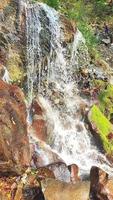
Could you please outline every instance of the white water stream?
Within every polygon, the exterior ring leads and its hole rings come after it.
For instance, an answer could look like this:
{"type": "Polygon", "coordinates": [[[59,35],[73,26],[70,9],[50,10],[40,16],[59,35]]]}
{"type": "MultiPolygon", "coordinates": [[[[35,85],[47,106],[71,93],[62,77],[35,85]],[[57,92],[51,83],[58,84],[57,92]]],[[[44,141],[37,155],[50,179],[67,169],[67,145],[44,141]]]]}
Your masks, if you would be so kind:
{"type": "MultiPolygon", "coordinates": [[[[50,140],[48,144],[50,149],[55,152],[64,160],[67,165],[75,163],[78,165],[81,171],[89,171],[92,166],[97,166],[103,169],[109,173],[113,175],[113,170],[106,158],[99,150],[97,146],[93,142],[92,136],[85,126],[84,120],[80,114],[80,110],[81,106],[87,105],[87,102],[81,98],[78,94],[78,90],[76,84],[76,80],[75,76],[76,70],[78,66],[78,47],[83,43],[85,48],[85,41],[82,35],[79,30],[75,33],[74,40],[70,46],[70,57],[66,47],[63,47],[62,40],[64,36],[61,27],[61,23],[59,14],[53,9],[44,4],[40,3],[41,4],[28,5],[26,10],[27,20],[26,22],[27,26],[27,59],[28,63],[27,67],[28,83],[28,90],[30,102],[31,102],[34,96],[34,90],[36,89],[39,96],[39,100],[42,105],[46,111],[46,116],[48,121],[48,134],[50,134],[50,140]],[[45,53],[46,45],[46,41],[48,45],[49,43],[49,49],[47,53],[45,53]],[[44,56],[46,57],[46,64],[43,64],[44,56]],[[49,129],[49,126],[51,126],[51,123],[53,128],[51,132],[49,129]],[[44,41],[43,34],[45,34],[45,38],[48,40],[44,41]]],[[[86,49],[87,52],[87,46],[86,49]]]]}

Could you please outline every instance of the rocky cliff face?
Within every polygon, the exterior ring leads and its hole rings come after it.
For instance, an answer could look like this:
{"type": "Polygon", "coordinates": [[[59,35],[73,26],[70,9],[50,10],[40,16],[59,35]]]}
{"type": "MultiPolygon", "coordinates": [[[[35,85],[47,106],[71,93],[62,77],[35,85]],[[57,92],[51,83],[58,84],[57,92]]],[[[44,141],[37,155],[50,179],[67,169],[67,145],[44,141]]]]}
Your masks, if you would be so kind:
{"type": "Polygon", "coordinates": [[[84,38],[77,28],[75,23],[67,19],[51,8],[44,4],[30,4],[26,5],[24,0],[1,0],[0,3],[0,178],[0,198],[6,200],[34,200],[38,199],[42,200],[46,199],[50,200],[54,198],[56,200],[64,199],[71,200],[87,200],[90,192],[90,198],[95,200],[112,199],[112,180],[107,180],[108,175],[103,171],[97,168],[93,168],[94,174],[91,170],[91,185],[88,181],[79,182],[80,179],[78,175],[79,169],[75,163],[79,165],[81,171],[90,170],[91,165],[96,165],[101,167],[112,174],[112,165],[100,151],[100,146],[96,148],[97,144],[94,140],[90,133],[88,119],[88,110],[90,110],[89,115],[90,128],[98,134],[103,143],[104,150],[111,156],[112,144],[113,137],[112,130],[112,95],[111,95],[113,88],[106,87],[108,80],[102,71],[96,71],[94,65],[90,66],[90,59],[84,38]],[[27,95],[30,100],[30,106],[27,110],[25,102],[25,97],[21,89],[32,96],[27,95]],[[27,112],[28,110],[30,118],[29,124],[27,124],[27,112]],[[100,91],[106,89],[107,94],[107,99],[103,98],[106,94],[100,91]],[[71,182],[75,184],[61,182],[60,180],[67,182],[71,182]],[[90,108],[93,104],[97,104],[97,106],[90,108]],[[105,134],[106,126],[109,128],[105,134]],[[104,123],[100,123],[102,118],[104,123]],[[15,85],[10,83],[17,83],[15,85]],[[18,84],[21,88],[17,87],[18,84]]]}
{"type": "Polygon", "coordinates": [[[5,83],[2,81],[0,81],[0,174],[4,173],[13,172],[18,174],[19,173],[30,164],[30,160],[29,143],[28,138],[27,131],[26,116],[27,118],[26,107],[24,101],[24,96],[21,90],[16,86],[9,85],[5,83]]]}
{"type": "Polygon", "coordinates": [[[1,1],[0,4],[0,66],[1,64],[7,67],[7,68],[10,74],[10,78],[11,78],[13,82],[15,82],[19,84],[24,78],[24,74],[25,66],[24,68],[25,58],[25,12],[24,8],[21,4],[21,1],[16,1],[10,0],[12,1],[1,1]]]}

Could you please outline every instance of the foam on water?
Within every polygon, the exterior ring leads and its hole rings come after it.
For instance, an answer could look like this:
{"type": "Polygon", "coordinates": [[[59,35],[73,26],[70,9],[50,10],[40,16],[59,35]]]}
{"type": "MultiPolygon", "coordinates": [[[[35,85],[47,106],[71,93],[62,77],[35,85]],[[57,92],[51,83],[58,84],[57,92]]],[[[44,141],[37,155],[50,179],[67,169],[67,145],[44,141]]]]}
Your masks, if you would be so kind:
{"type": "MultiPolygon", "coordinates": [[[[87,105],[87,102],[81,98],[78,94],[78,90],[76,84],[76,79],[74,75],[78,66],[78,50],[79,45],[84,44],[85,46],[85,41],[80,31],[79,30],[75,33],[74,40],[71,45],[70,50],[71,54],[69,58],[67,51],[67,48],[62,45],[63,32],[61,28],[61,23],[60,18],[58,12],[53,9],[49,7],[45,4],[40,3],[38,4],[28,6],[26,11],[27,15],[27,56],[28,64],[27,68],[28,80],[28,90],[30,101],[32,101],[34,88],[37,84],[39,100],[42,105],[46,111],[47,118],[48,124],[48,132],[50,136],[50,140],[48,143],[50,149],[54,152],[58,154],[65,162],[68,165],[75,163],[79,166],[81,172],[90,170],[91,166],[97,166],[103,169],[108,173],[113,174],[113,170],[112,167],[104,155],[100,152],[98,147],[92,142],[93,140],[92,136],[85,126],[84,120],[80,114],[80,109],[81,105],[87,105]],[[44,13],[44,17],[48,23],[46,24],[46,28],[51,37],[48,40],[50,48],[49,52],[47,55],[47,62],[45,67],[42,63],[43,57],[43,47],[39,44],[41,44],[41,31],[44,30],[44,26],[42,18],[40,13],[44,13]],[[49,125],[50,127],[52,123],[53,127],[52,131],[49,130],[49,125]]],[[[86,48],[87,55],[88,54],[87,47],[86,48]]],[[[85,57],[86,61],[88,56],[85,57]]]]}

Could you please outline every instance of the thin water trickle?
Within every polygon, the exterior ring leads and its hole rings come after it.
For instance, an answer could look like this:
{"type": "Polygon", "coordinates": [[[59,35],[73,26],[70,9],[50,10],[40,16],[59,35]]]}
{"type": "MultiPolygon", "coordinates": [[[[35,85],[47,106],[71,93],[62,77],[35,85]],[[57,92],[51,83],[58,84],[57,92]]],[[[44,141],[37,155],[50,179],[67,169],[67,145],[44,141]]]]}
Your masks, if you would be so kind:
{"type": "Polygon", "coordinates": [[[5,70],[4,75],[2,79],[4,81],[8,83],[11,81],[9,73],[6,67],[4,67],[4,72],[5,70]]]}
{"type": "Polygon", "coordinates": [[[68,165],[75,163],[79,166],[81,172],[90,170],[91,166],[97,166],[103,169],[109,173],[113,175],[113,171],[112,167],[104,155],[100,152],[98,148],[92,141],[92,136],[85,126],[84,120],[80,112],[82,104],[83,108],[87,107],[87,102],[78,95],[78,91],[76,83],[76,78],[75,74],[78,67],[78,60],[79,54],[78,49],[80,45],[84,44],[85,49],[86,53],[84,59],[87,63],[89,58],[87,48],[85,45],[85,41],[80,31],[79,30],[75,33],[74,40],[70,46],[70,57],[69,55],[67,47],[63,47],[62,44],[63,32],[61,28],[61,23],[59,15],[55,10],[47,6],[46,4],[39,3],[34,5],[29,5],[26,11],[27,17],[27,59],[28,63],[27,67],[28,83],[28,91],[30,102],[32,101],[34,94],[38,94],[40,103],[46,111],[46,115],[48,126],[48,133],[50,137],[48,144],[52,151],[58,154],[65,162],[68,165]],[[52,131],[49,129],[50,123],[54,125],[52,131]]]}

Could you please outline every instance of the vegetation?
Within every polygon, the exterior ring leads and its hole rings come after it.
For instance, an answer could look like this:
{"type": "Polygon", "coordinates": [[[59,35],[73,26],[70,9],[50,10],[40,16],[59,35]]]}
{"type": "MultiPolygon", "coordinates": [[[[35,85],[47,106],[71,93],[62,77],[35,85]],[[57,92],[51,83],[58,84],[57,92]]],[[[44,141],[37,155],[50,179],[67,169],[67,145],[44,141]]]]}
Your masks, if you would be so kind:
{"type": "Polygon", "coordinates": [[[46,3],[50,6],[56,9],[56,11],[59,7],[59,0],[45,0],[45,4],[46,3]]]}
{"type": "Polygon", "coordinates": [[[106,89],[105,89],[100,93],[99,98],[100,106],[99,106],[102,112],[107,116],[109,120],[113,117],[113,86],[109,84],[106,89]]]}
{"type": "Polygon", "coordinates": [[[10,58],[9,58],[7,63],[8,69],[10,73],[10,77],[12,81],[13,79],[13,82],[18,84],[18,83],[22,82],[22,81],[24,78],[24,71],[21,61],[19,54],[12,52],[10,52],[10,58]]]}
{"type": "MultiPolygon", "coordinates": [[[[92,57],[92,58],[96,59],[96,58],[100,57],[100,55],[97,49],[97,48],[99,41],[96,37],[94,33],[96,28],[95,29],[95,25],[99,24],[99,27],[103,28],[104,21],[105,22],[112,22],[112,15],[113,7],[109,5],[107,1],[105,0],[42,0],[43,2],[56,9],[57,10],[58,10],[70,19],[76,21],[78,27],[83,34],[86,40],[86,43],[88,47],[90,53],[92,57]],[[111,16],[110,14],[111,12],[111,16]]],[[[33,0],[33,2],[39,1],[37,0],[33,0]]]]}
{"type": "MultiPolygon", "coordinates": [[[[59,0],[43,0],[44,4],[45,3],[51,7],[55,8],[54,9],[58,10],[59,6],[60,5],[59,0]]],[[[32,0],[32,3],[40,2],[40,0],[32,0]]]]}
{"type": "Polygon", "coordinates": [[[62,12],[68,17],[71,19],[75,20],[79,29],[83,34],[86,40],[86,43],[88,47],[90,53],[92,57],[92,58],[96,59],[96,58],[100,57],[100,54],[97,47],[100,42],[97,38],[95,34],[97,30],[97,28],[98,26],[100,30],[101,28],[100,32],[103,31],[104,23],[107,22],[105,23],[111,22],[112,18],[112,10],[113,10],[112,6],[108,6],[110,5],[105,1],[107,0],[77,0],[70,0],[72,1],[66,0],[62,0],[61,7],[61,12],[62,12]],[[110,14],[111,12],[111,16],[110,14]]]}
{"type": "Polygon", "coordinates": [[[107,153],[111,154],[113,151],[113,139],[112,141],[113,137],[112,139],[113,133],[113,127],[111,123],[109,121],[102,113],[96,105],[94,105],[91,109],[90,116],[90,120],[92,124],[94,127],[94,128],[99,135],[103,144],[104,149],[107,153]]]}

